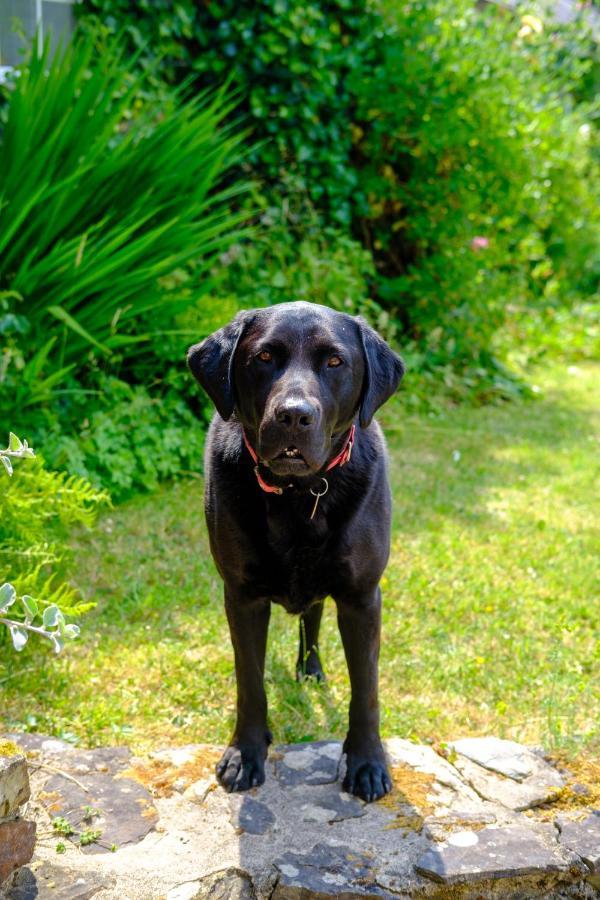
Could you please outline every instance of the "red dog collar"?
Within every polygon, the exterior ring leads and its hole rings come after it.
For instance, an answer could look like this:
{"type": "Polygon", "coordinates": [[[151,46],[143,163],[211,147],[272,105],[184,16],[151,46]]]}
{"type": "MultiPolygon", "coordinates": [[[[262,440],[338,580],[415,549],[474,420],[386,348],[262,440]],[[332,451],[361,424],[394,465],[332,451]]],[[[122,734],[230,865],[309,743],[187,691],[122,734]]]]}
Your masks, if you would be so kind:
{"type": "MultiPolygon", "coordinates": [[[[254,470],[258,483],[262,490],[268,493],[282,494],[284,488],[270,485],[265,482],[260,473],[259,468],[259,459],[257,453],[251,445],[243,428],[242,432],[245,445],[255,465],[254,470]]],[[[353,424],[350,430],[342,451],[335,457],[331,460],[326,469],[327,472],[337,466],[343,466],[350,460],[355,438],[355,425],[353,424]]]]}

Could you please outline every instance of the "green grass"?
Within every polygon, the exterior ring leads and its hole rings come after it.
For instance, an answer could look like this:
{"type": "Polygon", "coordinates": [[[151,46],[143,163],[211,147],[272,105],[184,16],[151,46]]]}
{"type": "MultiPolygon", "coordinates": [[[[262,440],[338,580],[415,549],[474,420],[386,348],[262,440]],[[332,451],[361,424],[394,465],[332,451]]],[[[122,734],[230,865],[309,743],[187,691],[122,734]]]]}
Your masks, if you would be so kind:
{"type": "MultiPolygon", "coordinates": [[[[534,403],[447,410],[442,416],[408,415],[400,400],[389,405],[382,416],[389,442],[395,506],[392,555],[385,577],[381,680],[382,732],[431,741],[485,732],[572,751],[598,748],[600,721],[598,567],[598,534],[594,517],[598,440],[593,430],[599,369],[589,364],[576,368],[559,365],[538,371],[540,395],[534,403]]],[[[159,743],[227,740],[232,726],[235,694],[232,655],[221,598],[222,586],[210,558],[203,517],[200,479],[166,486],[107,513],[92,532],[74,535],[74,580],[87,597],[97,600],[97,610],[83,620],[83,639],[57,659],[45,654],[41,666],[32,655],[11,659],[2,684],[7,724],[75,737],[88,744],[126,741],[139,750],[159,743]]],[[[344,735],[349,686],[332,603],[327,603],[320,645],[329,683],[322,687],[293,681],[298,623],[278,607],[273,610],[266,667],[271,721],[276,742],[344,735]]]]}

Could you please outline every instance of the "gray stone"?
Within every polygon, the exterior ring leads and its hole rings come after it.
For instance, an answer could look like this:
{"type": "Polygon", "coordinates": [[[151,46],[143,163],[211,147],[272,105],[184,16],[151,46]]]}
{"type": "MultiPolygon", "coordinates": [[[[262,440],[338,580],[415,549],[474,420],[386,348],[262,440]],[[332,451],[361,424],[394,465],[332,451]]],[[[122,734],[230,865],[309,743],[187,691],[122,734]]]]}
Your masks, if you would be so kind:
{"type": "Polygon", "coordinates": [[[309,794],[307,801],[301,805],[300,813],[302,821],[324,824],[331,824],[353,818],[363,817],[366,813],[366,805],[361,801],[347,793],[341,792],[337,784],[331,786],[331,790],[319,793],[313,801],[309,794]]]}
{"type": "Polygon", "coordinates": [[[479,809],[482,803],[476,792],[460,778],[459,773],[447,760],[440,756],[429,746],[417,745],[407,740],[392,737],[383,743],[391,766],[407,766],[432,777],[432,782],[428,800],[437,812],[446,812],[457,806],[464,811],[479,809]]]}
{"type": "Polygon", "coordinates": [[[275,822],[275,817],[267,805],[246,795],[235,799],[240,801],[232,811],[231,819],[234,826],[250,834],[262,835],[269,832],[275,822]]]}
{"type": "Polygon", "coordinates": [[[166,900],[201,900],[206,897],[210,900],[256,900],[256,893],[249,875],[241,869],[234,867],[212,873],[196,881],[182,884],[168,892],[166,900]]]}
{"type": "Polygon", "coordinates": [[[564,785],[564,778],[560,773],[541,759],[538,759],[538,767],[535,772],[519,781],[496,773],[474,762],[458,753],[453,763],[469,785],[482,797],[514,811],[520,811],[544,804],[556,796],[564,785]]]}
{"type": "MultiPolygon", "coordinates": [[[[599,877],[559,837],[558,829],[480,797],[457,768],[430,748],[395,739],[385,742],[395,782],[394,792],[378,803],[365,804],[341,791],[341,744],[332,741],[284,747],[270,756],[263,786],[243,794],[227,794],[198,762],[217,759],[222,748],[193,746],[168,750],[131,763],[131,772],[139,772],[141,778],[167,767],[169,778],[196,779],[184,793],[159,791],[151,802],[149,793],[122,770],[127,754],[76,750],[70,747],[40,751],[37,760],[75,778],[83,787],[40,768],[32,777],[32,799],[28,807],[38,823],[40,838],[31,867],[38,884],[40,900],[62,897],[52,885],[69,884],[84,897],[98,893],[98,900],[191,900],[202,897],[237,897],[246,900],[313,900],[329,898],[436,898],[447,897],[525,900],[535,897],[590,900],[599,877]],[[80,852],[76,844],[52,833],[50,816],[65,815],[79,828],[84,805],[102,810],[88,825],[102,829],[102,842],[118,844],[116,853],[80,852]],[[453,862],[452,852],[476,850],[485,862],[470,856],[466,883],[444,884],[414,869],[417,864],[427,866],[432,851],[441,851],[443,860],[453,862]],[[65,876],[41,878],[48,865],[65,876]],[[55,853],[58,839],[67,844],[64,854],[55,853]],[[500,856],[492,857],[499,850],[488,843],[500,840],[500,856]],[[103,765],[117,775],[97,772],[103,765]],[[130,833],[114,833],[125,826],[130,833]],[[108,785],[104,794],[96,788],[108,785]]],[[[521,789],[531,774],[518,782],[461,758],[480,772],[521,789]]]]}
{"type": "Polygon", "coordinates": [[[485,768],[504,776],[520,781],[538,772],[541,760],[540,755],[526,747],[515,742],[494,737],[480,737],[476,738],[467,738],[452,742],[448,745],[457,753],[485,768]]]}
{"type": "Polygon", "coordinates": [[[183,793],[186,799],[198,804],[203,804],[209,793],[217,788],[218,784],[214,776],[210,776],[210,777],[198,780],[187,787],[183,793]]]}
{"type": "Polygon", "coordinates": [[[415,868],[421,874],[436,881],[446,884],[518,877],[528,875],[568,871],[573,863],[572,858],[563,856],[558,847],[543,839],[540,834],[522,826],[510,826],[501,828],[488,827],[480,831],[462,831],[451,835],[446,842],[431,848],[418,859],[415,868]]]}
{"type": "MultiPolygon", "coordinates": [[[[55,775],[46,782],[41,800],[52,817],[63,816],[78,833],[86,829],[101,830],[100,840],[81,848],[84,853],[110,852],[112,845],[120,846],[141,840],[156,824],[157,813],[148,790],[137,782],[128,778],[115,778],[101,773],[78,777],[79,785],[61,775],[55,775]],[[99,812],[86,822],[85,807],[91,807],[99,812]]],[[[78,843],[76,834],[71,840],[78,843]]]]}
{"type": "Polygon", "coordinates": [[[60,739],[52,738],[37,734],[7,734],[8,739],[12,740],[30,756],[31,767],[35,769],[37,763],[45,761],[52,765],[56,765],[56,759],[60,757],[60,766],[61,770],[75,775],[95,772],[114,775],[129,767],[132,755],[128,747],[106,747],[89,750],[77,748],[60,739]]]}
{"type": "Polygon", "coordinates": [[[0,756],[0,820],[14,816],[21,805],[29,799],[30,793],[29,780],[26,757],[20,753],[18,755],[0,756]]]}
{"type": "Polygon", "coordinates": [[[556,823],[559,830],[559,843],[577,854],[586,864],[593,875],[600,875],[600,811],[596,811],[582,820],[576,821],[563,816],[557,818],[556,823]]]}
{"type": "Polygon", "coordinates": [[[35,872],[26,866],[16,874],[11,887],[5,895],[6,900],[43,900],[43,898],[52,898],[52,900],[88,900],[102,890],[106,890],[114,886],[114,879],[93,873],[82,873],[70,868],[64,868],[46,863],[41,866],[36,866],[35,872]]]}
{"type": "Polygon", "coordinates": [[[198,755],[210,748],[205,744],[189,744],[178,747],[171,747],[158,749],[149,753],[149,758],[155,760],[165,763],[176,768],[192,764],[197,760],[198,755]]]}
{"type": "Polygon", "coordinates": [[[428,816],[424,818],[423,825],[427,835],[439,841],[444,841],[450,833],[466,830],[478,830],[486,825],[500,824],[494,814],[483,810],[475,811],[463,811],[457,810],[446,815],[428,816]]]}
{"type": "Polygon", "coordinates": [[[200,881],[197,880],[193,881],[185,882],[175,887],[168,892],[166,896],[166,900],[194,900],[197,896],[201,886],[200,881]]]}
{"type": "Polygon", "coordinates": [[[64,757],[63,770],[76,775],[83,774],[98,773],[115,775],[123,771],[130,765],[131,753],[127,747],[110,747],[91,750],[73,750],[64,757]]]}
{"type": "Polygon", "coordinates": [[[335,845],[318,844],[307,854],[286,853],[273,863],[280,874],[272,896],[273,900],[303,900],[307,898],[341,897],[346,898],[392,898],[391,894],[376,884],[375,861],[373,857],[335,845]]]}
{"type": "Polygon", "coordinates": [[[290,746],[286,745],[277,747],[271,758],[274,763],[276,776],[281,784],[291,787],[301,784],[316,785],[331,783],[337,780],[340,761],[342,753],[342,746],[340,742],[323,741],[290,746]]]}
{"type": "Polygon", "coordinates": [[[36,733],[7,733],[4,737],[17,743],[22,749],[28,753],[42,753],[45,757],[56,755],[62,756],[72,751],[73,747],[65,741],[36,733]]]}

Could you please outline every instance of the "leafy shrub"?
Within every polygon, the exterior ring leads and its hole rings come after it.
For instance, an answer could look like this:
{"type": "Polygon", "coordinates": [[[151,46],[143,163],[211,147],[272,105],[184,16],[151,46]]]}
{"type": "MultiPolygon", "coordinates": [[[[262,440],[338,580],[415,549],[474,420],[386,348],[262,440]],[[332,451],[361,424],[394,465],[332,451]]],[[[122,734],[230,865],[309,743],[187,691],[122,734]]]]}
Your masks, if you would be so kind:
{"type": "Polygon", "coordinates": [[[79,630],[77,626],[66,624],[65,615],[80,615],[95,605],[79,601],[73,588],[65,582],[57,582],[57,567],[64,561],[66,554],[60,543],[56,525],[92,524],[97,507],[109,499],[103,491],[97,491],[80,479],[46,470],[40,458],[35,457],[30,447],[11,433],[8,448],[0,452],[8,476],[12,475],[12,458],[29,459],[27,463],[0,493],[0,583],[0,621],[8,630],[0,629],[0,643],[9,632],[15,649],[22,650],[31,632],[50,640],[56,652],[60,651],[65,639],[77,636],[79,630]]]}
{"type": "Polygon", "coordinates": [[[151,353],[152,335],[168,329],[179,306],[161,279],[191,262],[192,288],[204,281],[211,257],[233,238],[240,216],[229,211],[228,202],[243,189],[237,182],[223,188],[223,175],[238,158],[239,138],[222,124],[232,107],[220,94],[184,100],[180,92],[165,92],[161,108],[140,100],[145,78],[119,47],[107,47],[97,57],[93,35],[75,41],[51,57],[48,43],[40,54],[35,48],[10,89],[0,147],[0,296],[4,311],[0,324],[7,343],[0,371],[2,389],[0,411],[24,417],[67,385],[68,378],[83,376],[93,364],[125,373],[130,364],[151,353]]]}
{"type": "Polygon", "coordinates": [[[361,189],[358,213],[367,244],[372,249],[380,278],[378,296],[417,343],[422,368],[443,370],[449,363],[486,394],[505,393],[508,381],[495,354],[496,337],[512,314],[534,306],[568,303],[575,292],[593,291],[599,272],[598,173],[589,148],[589,108],[574,106],[573,93],[587,62],[576,60],[565,73],[563,44],[550,33],[518,34],[519,22],[496,11],[485,17],[469,0],[454,3],[450,14],[446,3],[409,0],[400,5],[388,3],[378,44],[355,72],[351,83],[359,102],[353,131],[361,189]]]}
{"type": "Polygon", "coordinates": [[[191,335],[203,336],[223,324],[241,307],[258,307],[298,300],[310,301],[330,306],[353,315],[365,315],[390,341],[395,335],[394,324],[386,312],[371,297],[376,274],[370,253],[342,229],[324,225],[306,195],[289,195],[284,206],[276,206],[261,198],[262,213],[252,241],[244,241],[234,245],[220,257],[213,273],[213,293],[203,297],[178,318],[178,325],[191,335]]]}
{"type": "Polygon", "coordinates": [[[351,199],[357,182],[350,160],[351,143],[349,107],[353,102],[346,85],[347,76],[358,62],[369,16],[367,0],[251,0],[199,3],[194,0],[143,0],[134,6],[127,0],[85,0],[77,11],[84,21],[101,22],[113,37],[124,32],[131,51],[138,52],[141,63],[173,85],[192,75],[197,87],[220,85],[229,77],[242,96],[242,106],[257,146],[248,156],[256,174],[272,187],[278,187],[283,174],[293,175],[298,189],[305,190],[333,223],[351,223],[351,199]]]}
{"type": "Polygon", "coordinates": [[[201,468],[203,445],[203,433],[194,414],[181,396],[171,389],[166,392],[153,391],[152,396],[143,385],[130,385],[113,377],[101,379],[101,399],[96,399],[92,409],[73,417],[73,410],[69,411],[74,423],[68,431],[61,429],[59,421],[54,421],[45,437],[45,454],[54,466],[63,468],[109,490],[113,499],[122,499],[133,491],[155,488],[160,480],[201,468]]]}

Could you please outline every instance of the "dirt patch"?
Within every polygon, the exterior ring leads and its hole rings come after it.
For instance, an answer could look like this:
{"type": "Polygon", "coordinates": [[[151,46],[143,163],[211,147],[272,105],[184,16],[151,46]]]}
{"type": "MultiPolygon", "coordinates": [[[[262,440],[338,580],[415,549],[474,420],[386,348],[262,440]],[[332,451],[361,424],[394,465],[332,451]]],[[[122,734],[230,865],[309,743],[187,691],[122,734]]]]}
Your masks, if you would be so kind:
{"type": "Polygon", "coordinates": [[[124,771],[120,773],[118,777],[126,777],[134,779],[144,785],[154,797],[168,797],[172,795],[176,788],[181,791],[185,789],[195,782],[212,775],[216,764],[222,753],[216,749],[207,748],[196,751],[191,759],[179,765],[175,765],[167,760],[155,759],[140,760],[124,771]]]}

